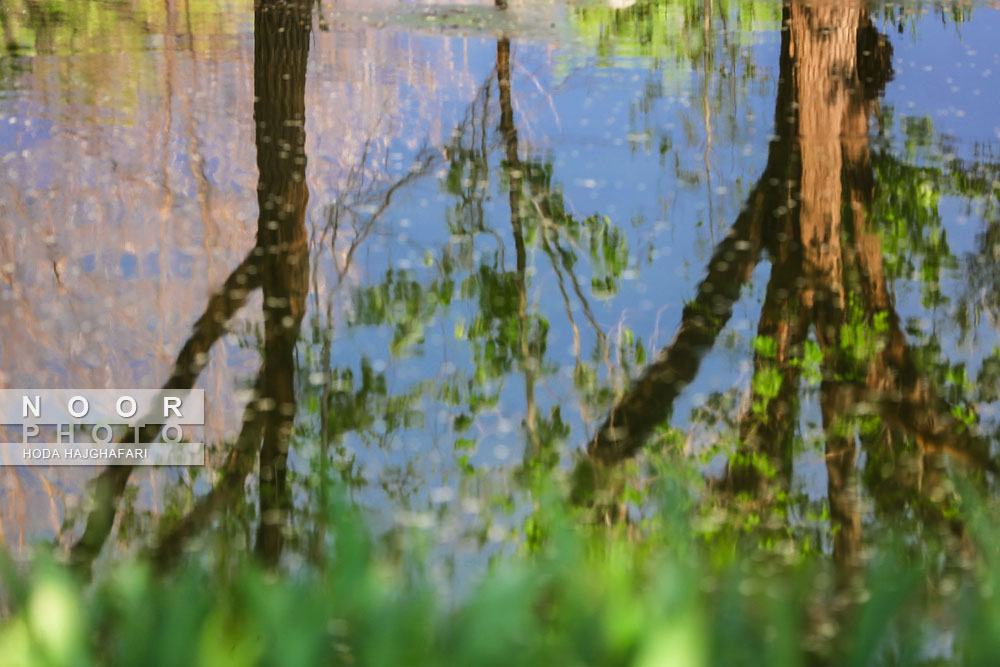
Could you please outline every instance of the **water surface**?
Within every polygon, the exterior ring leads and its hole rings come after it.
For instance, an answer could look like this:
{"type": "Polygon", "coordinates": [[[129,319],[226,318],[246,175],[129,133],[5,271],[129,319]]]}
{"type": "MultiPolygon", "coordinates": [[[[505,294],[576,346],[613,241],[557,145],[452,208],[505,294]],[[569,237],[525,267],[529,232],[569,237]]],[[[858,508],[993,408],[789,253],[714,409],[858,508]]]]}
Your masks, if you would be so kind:
{"type": "MultiPolygon", "coordinates": [[[[323,545],[323,478],[345,484],[382,534],[425,530],[449,569],[519,539],[519,520],[535,500],[525,478],[540,470],[571,490],[570,471],[621,466],[633,472],[624,486],[644,489],[652,474],[635,465],[668,453],[696,461],[704,479],[706,533],[735,507],[749,507],[779,548],[803,549],[849,563],[864,559],[865,544],[886,528],[939,537],[960,555],[964,531],[948,519],[952,472],[996,473],[1000,356],[998,120],[1000,15],[994,7],[750,2],[513,2],[504,11],[486,3],[335,2],[306,7],[293,3],[4,0],[0,7],[7,50],[0,68],[0,387],[149,387],[190,384],[206,389],[210,459],[205,469],[1,469],[0,537],[23,558],[39,540],[87,562],[150,546],[164,557],[186,548],[255,550],[272,562],[300,563],[323,545]]],[[[639,516],[645,505],[619,488],[604,510],[620,519],[639,516]]]]}

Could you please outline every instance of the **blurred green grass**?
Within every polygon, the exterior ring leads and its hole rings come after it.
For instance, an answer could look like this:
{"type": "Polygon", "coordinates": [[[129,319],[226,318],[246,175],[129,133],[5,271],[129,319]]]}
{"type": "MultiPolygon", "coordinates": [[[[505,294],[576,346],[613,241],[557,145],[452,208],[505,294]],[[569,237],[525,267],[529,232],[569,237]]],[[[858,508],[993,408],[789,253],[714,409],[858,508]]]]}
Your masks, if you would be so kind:
{"type": "Polygon", "coordinates": [[[192,551],[175,571],[157,574],[141,558],[125,562],[88,583],[50,557],[39,557],[28,571],[19,572],[8,559],[3,564],[3,595],[6,611],[0,630],[0,662],[4,665],[616,665],[995,664],[1000,652],[1000,603],[995,596],[999,531],[989,520],[991,509],[964,486],[962,510],[976,547],[966,566],[941,573],[934,558],[914,558],[906,542],[885,533],[871,549],[865,564],[852,569],[819,552],[774,554],[760,549],[740,549],[720,557],[690,524],[692,506],[687,484],[668,475],[652,491],[660,510],[635,525],[586,522],[587,512],[563,502],[557,492],[543,492],[517,549],[497,555],[480,579],[453,602],[433,582],[419,548],[390,556],[380,550],[356,508],[335,493],[329,511],[335,547],[319,564],[275,572],[264,571],[250,556],[233,555],[223,567],[192,551]]]}

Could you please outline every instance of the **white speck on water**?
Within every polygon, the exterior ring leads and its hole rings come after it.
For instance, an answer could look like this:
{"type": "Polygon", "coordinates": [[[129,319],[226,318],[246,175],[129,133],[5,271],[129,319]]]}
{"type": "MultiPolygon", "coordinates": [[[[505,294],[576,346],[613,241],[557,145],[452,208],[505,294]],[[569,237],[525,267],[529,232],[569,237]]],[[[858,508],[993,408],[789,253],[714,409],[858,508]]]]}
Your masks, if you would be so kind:
{"type": "Polygon", "coordinates": [[[430,491],[430,498],[432,503],[437,504],[441,504],[451,502],[455,497],[455,490],[451,487],[444,486],[435,488],[430,491]]]}
{"type": "Polygon", "coordinates": [[[400,512],[397,516],[397,522],[401,525],[408,527],[419,529],[428,529],[434,526],[434,519],[433,515],[429,513],[405,512],[400,512]]]}

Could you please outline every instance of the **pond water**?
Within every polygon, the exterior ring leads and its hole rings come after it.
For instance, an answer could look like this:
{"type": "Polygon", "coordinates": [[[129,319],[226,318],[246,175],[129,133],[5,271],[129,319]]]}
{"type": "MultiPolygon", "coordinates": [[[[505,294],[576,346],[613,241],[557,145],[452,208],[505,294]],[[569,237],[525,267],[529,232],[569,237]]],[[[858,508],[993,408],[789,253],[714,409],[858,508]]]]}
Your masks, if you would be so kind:
{"type": "MultiPolygon", "coordinates": [[[[994,4],[950,5],[704,1],[444,3],[347,0],[307,6],[206,0],[45,2],[0,1],[6,51],[0,65],[0,388],[200,386],[206,393],[208,460],[205,468],[0,468],[0,540],[23,558],[42,540],[79,559],[106,563],[162,538],[169,548],[253,548],[273,561],[299,562],[322,544],[323,478],[339,479],[382,534],[423,529],[453,571],[516,539],[523,509],[536,501],[523,481],[529,471],[551,475],[567,488],[579,463],[634,470],[628,485],[643,487],[642,461],[680,451],[703,475],[708,522],[737,498],[781,508],[779,534],[843,561],[861,559],[867,539],[889,526],[962,538],[948,518],[951,470],[996,474],[1000,387],[1000,116],[1000,12],[994,4]]],[[[644,511],[641,499],[607,511],[629,517],[644,511]]]]}

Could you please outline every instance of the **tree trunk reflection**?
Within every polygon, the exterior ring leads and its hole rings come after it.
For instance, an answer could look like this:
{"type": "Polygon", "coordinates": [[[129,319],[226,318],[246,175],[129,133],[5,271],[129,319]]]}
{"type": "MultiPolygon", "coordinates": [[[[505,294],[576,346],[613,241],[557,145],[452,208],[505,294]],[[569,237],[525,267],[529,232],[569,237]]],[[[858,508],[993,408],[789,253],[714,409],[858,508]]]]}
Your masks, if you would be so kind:
{"type": "Polygon", "coordinates": [[[259,174],[257,243],[251,254],[256,259],[263,296],[264,334],[261,365],[253,395],[244,415],[244,425],[224,467],[222,480],[192,510],[163,536],[151,555],[161,568],[176,562],[185,541],[207,525],[214,513],[235,502],[255,461],[259,460],[259,520],[254,552],[269,568],[279,564],[292,502],[287,480],[287,457],[296,410],[295,387],[295,350],[308,296],[309,255],[305,216],[309,196],[305,176],[305,85],[311,27],[310,3],[260,2],[255,9],[254,92],[255,139],[259,174]]]}
{"type": "Polygon", "coordinates": [[[254,77],[257,160],[260,178],[258,189],[259,218],[256,249],[261,251],[261,278],[264,314],[264,342],[262,395],[258,399],[259,408],[270,413],[264,429],[259,466],[260,519],[255,550],[265,563],[273,566],[281,555],[284,527],[292,505],[286,478],[287,453],[296,409],[295,392],[295,348],[308,294],[309,256],[305,217],[309,194],[305,178],[305,86],[311,26],[311,2],[258,4],[255,14],[255,61],[254,77]]]}
{"type": "MultiPolygon", "coordinates": [[[[798,399],[805,347],[811,329],[821,354],[820,404],[826,438],[825,456],[834,556],[846,575],[860,562],[862,545],[857,436],[849,418],[863,413],[879,416],[884,433],[896,432],[896,442],[913,441],[918,445],[921,470],[943,453],[996,473],[987,443],[960,424],[915,363],[895,311],[884,270],[882,244],[868,217],[873,202],[874,176],[869,147],[869,122],[880,91],[891,77],[891,47],[873,25],[868,9],[860,2],[808,4],[796,1],[785,4],[775,125],[766,168],[726,239],[716,249],[694,300],[686,305],[676,337],[614,406],[587,451],[598,468],[636,454],[655,427],[668,419],[679,391],[694,379],[700,364],[730,317],[734,303],[764,248],[771,259],[771,272],[760,316],[749,405],[739,425],[739,447],[729,463],[723,486],[727,493],[765,503],[788,496],[798,418],[798,399]]],[[[867,468],[878,468],[891,452],[891,438],[861,440],[867,451],[867,468]]],[[[921,497],[931,491],[910,486],[921,497]]],[[[961,526],[950,526],[961,537],[961,526]]]]}
{"type": "MultiPolygon", "coordinates": [[[[244,415],[244,425],[226,463],[220,483],[164,535],[154,553],[156,562],[165,566],[176,559],[186,538],[207,524],[214,512],[232,501],[242,487],[260,448],[260,517],[255,552],[266,563],[273,566],[280,557],[290,500],[286,479],[287,452],[295,413],[295,349],[308,291],[308,239],[304,221],[309,192],[305,180],[305,82],[311,27],[311,3],[262,0],[255,5],[254,81],[259,213],[256,245],[212,299],[179,354],[166,388],[192,388],[208,361],[210,350],[253,289],[260,287],[263,293],[264,335],[261,364],[253,397],[244,415]]],[[[133,469],[129,466],[110,467],[95,481],[94,509],[88,517],[84,533],[71,550],[70,560],[86,573],[111,532],[121,498],[133,469]]],[[[159,425],[143,428],[142,441],[152,441],[159,434],[159,425]]]]}

